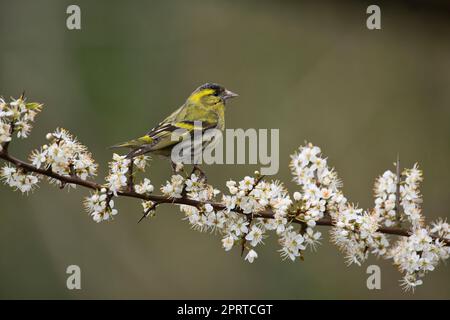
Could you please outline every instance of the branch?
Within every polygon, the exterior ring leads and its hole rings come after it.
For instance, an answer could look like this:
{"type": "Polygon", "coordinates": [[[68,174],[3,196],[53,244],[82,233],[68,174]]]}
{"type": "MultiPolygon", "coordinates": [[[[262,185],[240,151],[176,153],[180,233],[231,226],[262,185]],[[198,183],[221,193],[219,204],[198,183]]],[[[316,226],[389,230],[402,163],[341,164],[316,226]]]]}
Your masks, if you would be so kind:
{"type": "MultiPolygon", "coordinates": [[[[36,167],[28,163],[14,157],[10,155],[6,149],[0,152],[0,158],[27,172],[31,172],[55,179],[60,181],[64,184],[72,184],[88,188],[94,190],[99,190],[103,188],[103,185],[95,182],[84,180],[75,176],[66,176],[55,173],[50,170],[42,169],[36,167]]],[[[183,197],[181,198],[173,198],[160,195],[148,195],[135,193],[132,188],[129,188],[125,191],[119,191],[117,196],[135,198],[147,201],[151,201],[155,202],[155,207],[159,204],[172,204],[187,205],[199,208],[203,207],[206,204],[210,204],[214,209],[218,211],[226,209],[226,206],[220,203],[212,202],[204,202],[183,197]]],[[[381,227],[376,231],[385,234],[407,237],[411,235],[411,231],[400,228],[386,227],[381,227]]],[[[271,210],[264,210],[256,213],[252,214],[254,218],[259,218],[274,219],[274,212],[271,210]]],[[[334,226],[332,219],[328,216],[327,216],[316,221],[316,224],[320,226],[334,226]]],[[[450,246],[450,240],[446,239],[442,239],[433,236],[433,239],[438,239],[444,242],[448,246],[450,246]]],[[[248,216],[241,209],[237,208],[232,211],[248,216]]],[[[291,222],[299,224],[304,224],[304,222],[295,219],[291,222]]],[[[259,182],[261,178],[256,181],[259,182]]]]}
{"type": "Polygon", "coordinates": [[[87,147],[82,144],[65,129],[60,128],[46,135],[48,143],[31,152],[29,163],[11,155],[8,148],[13,136],[24,139],[29,135],[35,116],[42,110],[42,104],[26,101],[25,96],[7,102],[0,97],[0,158],[13,165],[6,165],[1,169],[0,178],[8,185],[24,193],[31,191],[38,183],[41,177],[47,177],[51,183],[55,182],[62,189],[66,186],[80,186],[94,191],[84,201],[86,210],[95,222],[108,220],[119,212],[114,207],[113,197],[128,197],[142,200],[144,214],[139,221],[153,213],[159,205],[164,203],[178,205],[193,228],[203,231],[218,231],[222,236],[222,246],[227,252],[240,241],[242,253],[247,248],[246,260],[251,263],[258,257],[255,247],[262,242],[266,231],[275,231],[281,246],[281,256],[290,260],[303,259],[305,250],[309,247],[314,249],[321,237],[315,226],[331,226],[331,239],[345,254],[348,262],[360,265],[367,259],[369,253],[391,259],[403,274],[403,286],[408,290],[422,284],[421,278],[440,263],[450,257],[450,226],[443,218],[426,227],[421,210],[422,196],[420,192],[422,173],[417,164],[400,174],[400,164],[398,158],[396,175],[389,170],[375,180],[375,206],[373,210],[364,210],[349,202],[341,190],[342,183],[334,169],[328,165],[319,148],[310,143],[300,146],[297,152],[291,156],[290,168],[299,191],[293,193],[292,198],[281,181],[263,181],[264,177],[257,172],[254,177],[247,176],[238,183],[232,180],[226,183],[230,193],[215,201],[218,190],[206,182],[206,177],[201,169],[194,165],[193,173],[197,170],[201,175],[192,174],[187,178],[175,172],[161,189],[162,195],[153,195],[154,187],[148,177],[138,184],[134,183],[134,170],[144,172],[149,156],[140,156],[132,160],[114,153],[109,166],[109,172],[103,185],[91,180],[96,175],[98,167],[87,147]],[[394,235],[402,238],[391,246],[386,235],[394,235]],[[400,176],[404,177],[402,193],[400,191],[400,176]],[[411,229],[407,229],[398,221],[405,221],[411,229]]]}

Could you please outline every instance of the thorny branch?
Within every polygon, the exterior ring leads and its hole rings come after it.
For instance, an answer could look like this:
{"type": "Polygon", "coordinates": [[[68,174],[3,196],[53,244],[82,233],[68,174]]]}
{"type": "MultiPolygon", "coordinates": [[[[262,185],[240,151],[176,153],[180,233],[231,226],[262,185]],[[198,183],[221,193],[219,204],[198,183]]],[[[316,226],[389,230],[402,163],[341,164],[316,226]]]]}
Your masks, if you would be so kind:
{"type": "Polygon", "coordinates": [[[97,222],[108,220],[119,212],[114,207],[114,197],[128,197],[141,200],[145,212],[139,221],[153,214],[161,204],[177,204],[193,228],[202,231],[218,231],[222,236],[222,246],[227,252],[240,243],[242,255],[246,248],[249,252],[244,259],[251,263],[258,257],[255,247],[261,243],[267,231],[275,231],[281,246],[280,252],[283,259],[303,259],[306,248],[314,249],[321,237],[321,232],[315,230],[316,226],[330,226],[331,240],[344,252],[348,263],[362,264],[370,254],[393,260],[403,274],[402,285],[407,289],[413,289],[422,284],[422,277],[450,256],[450,226],[445,219],[440,219],[427,226],[422,215],[420,185],[423,180],[422,172],[416,164],[411,168],[400,171],[400,164],[397,158],[396,173],[387,170],[375,180],[375,207],[370,210],[361,209],[348,201],[341,189],[342,184],[335,169],[329,166],[319,147],[307,143],[291,156],[290,168],[298,187],[297,191],[290,195],[283,183],[275,180],[267,181],[256,171],[254,177],[247,176],[239,182],[231,180],[227,181],[228,194],[222,194],[222,201],[215,196],[221,192],[206,182],[206,175],[196,165],[188,178],[178,173],[184,167],[175,163],[173,175],[160,189],[163,194],[153,195],[154,187],[148,177],[136,184],[134,177],[137,171],[144,172],[149,157],[144,155],[131,159],[115,154],[109,165],[109,173],[104,184],[93,181],[99,167],[86,147],[63,128],[47,134],[46,138],[49,142],[32,151],[28,163],[10,154],[9,144],[13,137],[28,138],[35,116],[43,109],[41,104],[27,101],[23,95],[8,102],[0,97],[0,158],[7,162],[0,170],[0,180],[15,189],[27,194],[37,186],[43,176],[60,188],[80,186],[92,190],[84,203],[87,213],[97,222]],[[387,235],[400,236],[392,246],[387,235]]]}
{"type": "MultiPolygon", "coordinates": [[[[75,176],[66,176],[55,173],[50,170],[48,170],[37,168],[30,164],[14,157],[8,153],[7,149],[4,148],[0,153],[0,158],[11,163],[27,172],[32,172],[58,180],[65,184],[74,184],[94,190],[99,190],[103,188],[103,185],[92,181],[83,180],[75,176]]],[[[205,203],[197,200],[190,199],[185,197],[181,198],[172,198],[160,195],[155,195],[137,194],[131,187],[126,191],[117,192],[119,196],[141,199],[142,200],[155,202],[153,209],[160,204],[178,204],[187,205],[199,208],[208,203],[216,210],[223,210],[227,208],[222,203],[209,202],[205,203]]],[[[411,233],[411,232],[405,229],[393,227],[381,227],[377,231],[385,234],[408,237],[411,233]]],[[[274,214],[271,210],[265,210],[253,214],[253,217],[260,218],[272,219],[274,214]]],[[[322,226],[333,226],[333,220],[328,216],[316,221],[316,224],[322,226]]],[[[439,239],[444,242],[450,247],[450,240],[444,239],[439,239]]],[[[237,208],[234,211],[241,214],[244,214],[241,209],[237,208]]],[[[293,219],[292,222],[295,223],[303,224],[303,222],[293,219]]],[[[434,239],[438,239],[437,237],[433,237],[434,239]]]]}

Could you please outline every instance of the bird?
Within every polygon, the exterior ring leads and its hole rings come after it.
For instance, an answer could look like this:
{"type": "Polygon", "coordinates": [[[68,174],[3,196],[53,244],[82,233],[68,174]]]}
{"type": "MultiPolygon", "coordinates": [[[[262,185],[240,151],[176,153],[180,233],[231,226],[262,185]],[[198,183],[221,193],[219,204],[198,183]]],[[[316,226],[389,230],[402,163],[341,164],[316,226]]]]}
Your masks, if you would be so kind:
{"type": "MultiPolygon", "coordinates": [[[[182,142],[184,135],[192,135],[197,128],[200,122],[202,132],[208,129],[217,129],[223,131],[225,127],[225,106],[228,100],[239,95],[216,83],[205,83],[193,91],[186,100],[184,104],[144,135],[136,139],[114,145],[110,148],[128,148],[129,152],[126,154],[126,158],[131,159],[148,153],[165,157],[171,157],[172,150],[177,144],[182,142]],[[178,129],[184,130],[179,139],[174,139],[172,135],[178,129]]],[[[203,171],[194,163],[194,168],[204,175],[203,171]]],[[[176,172],[176,163],[171,160],[172,168],[176,172]]]]}

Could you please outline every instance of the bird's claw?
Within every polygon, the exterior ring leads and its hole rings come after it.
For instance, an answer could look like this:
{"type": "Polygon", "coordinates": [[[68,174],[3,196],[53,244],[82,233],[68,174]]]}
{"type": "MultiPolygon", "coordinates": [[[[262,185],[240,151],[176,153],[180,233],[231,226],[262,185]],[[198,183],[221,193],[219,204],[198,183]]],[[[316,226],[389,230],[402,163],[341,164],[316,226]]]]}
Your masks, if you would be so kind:
{"type": "Polygon", "coordinates": [[[194,165],[192,172],[193,173],[197,171],[199,174],[199,178],[205,182],[206,184],[207,182],[207,177],[203,170],[202,170],[196,165],[194,165]]]}

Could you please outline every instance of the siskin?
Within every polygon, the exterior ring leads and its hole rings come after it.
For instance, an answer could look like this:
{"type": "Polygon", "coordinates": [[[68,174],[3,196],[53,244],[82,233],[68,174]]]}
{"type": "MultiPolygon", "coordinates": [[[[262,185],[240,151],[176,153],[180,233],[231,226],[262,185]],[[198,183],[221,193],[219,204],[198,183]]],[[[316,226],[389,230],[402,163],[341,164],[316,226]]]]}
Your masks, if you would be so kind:
{"type": "MultiPolygon", "coordinates": [[[[112,148],[120,148],[124,147],[130,149],[127,158],[133,158],[148,153],[170,157],[172,150],[175,146],[186,138],[184,135],[192,135],[194,131],[200,129],[197,124],[200,122],[202,131],[214,128],[223,131],[225,126],[224,111],[225,113],[225,104],[228,99],[238,96],[237,94],[226,89],[222,86],[214,83],[207,83],[194,90],[183,105],[143,136],[133,140],[112,146],[112,148]],[[172,135],[178,129],[184,130],[182,135],[174,139],[172,135]]],[[[172,161],[173,169],[177,165],[172,161]]]]}

